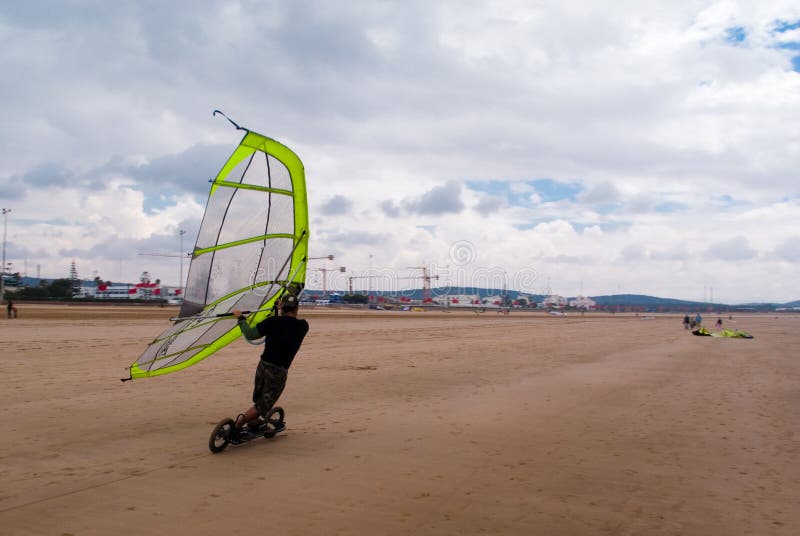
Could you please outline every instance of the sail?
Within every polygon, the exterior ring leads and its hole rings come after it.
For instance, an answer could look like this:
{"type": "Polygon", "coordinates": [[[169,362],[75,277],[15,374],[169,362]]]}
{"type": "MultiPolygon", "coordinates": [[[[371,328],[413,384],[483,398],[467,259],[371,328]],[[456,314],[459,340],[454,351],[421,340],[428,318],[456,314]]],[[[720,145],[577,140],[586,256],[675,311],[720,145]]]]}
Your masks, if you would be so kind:
{"type": "Polygon", "coordinates": [[[732,329],[724,329],[719,332],[712,332],[704,327],[700,327],[692,331],[692,335],[703,336],[709,336],[719,338],[743,338],[750,339],[754,338],[752,335],[745,331],[740,329],[730,330],[732,329]]]}
{"type": "Polygon", "coordinates": [[[711,335],[715,337],[732,338],[743,338],[750,339],[755,338],[751,334],[743,330],[739,329],[732,330],[730,329],[724,329],[721,331],[711,335]]]}
{"type": "Polygon", "coordinates": [[[300,159],[287,147],[276,141],[251,131],[247,132],[212,183],[205,212],[190,264],[183,303],[175,324],[158,336],[130,367],[130,378],[135,379],[165,374],[191,366],[222,348],[240,335],[236,320],[229,313],[233,310],[254,311],[247,319],[252,326],[272,314],[276,301],[287,292],[298,295],[304,286],[309,232],[304,170],[300,159]]]}

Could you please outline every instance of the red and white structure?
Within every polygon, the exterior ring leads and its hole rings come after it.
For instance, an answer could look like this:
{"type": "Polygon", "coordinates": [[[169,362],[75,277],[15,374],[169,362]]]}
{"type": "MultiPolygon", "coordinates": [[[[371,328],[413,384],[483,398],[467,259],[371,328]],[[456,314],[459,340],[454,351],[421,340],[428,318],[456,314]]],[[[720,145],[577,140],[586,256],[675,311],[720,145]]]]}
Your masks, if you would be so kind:
{"type": "Polygon", "coordinates": [[[140,278],[140,282],[135,284],[108,284],[100,282],[96,286],[82,287],[82,295],[85,297],[92,297],[96,299],[133,299],[156,300],[165,300],[182,299],[181,287],[170,287],[161,285],[160,280],[151,281],[150,276],[148,272],[144,272],[140,278]]]}

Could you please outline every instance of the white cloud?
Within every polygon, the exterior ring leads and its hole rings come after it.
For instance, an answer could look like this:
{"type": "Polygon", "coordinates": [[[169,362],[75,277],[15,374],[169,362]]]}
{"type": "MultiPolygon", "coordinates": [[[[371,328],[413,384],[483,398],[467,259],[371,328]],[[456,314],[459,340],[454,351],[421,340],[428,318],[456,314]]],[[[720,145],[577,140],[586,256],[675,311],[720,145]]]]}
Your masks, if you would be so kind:
{"type": "Polygon", "coordinates": [[[254,11],[246,2],[134,4],[55,4],[45,11],[18,2],[0,7],[0,67],[9,74],[2,89],[6,106],[0,154],[0,196],[10,209],[9,234],[15,266],[40,264],[45,276],[64,276],[71,260],[59,251],[80,253],[79,266],[134,276],[146,266],[175,271],[173,262],[137,257],[136,249],[173,243],[178,227],[200,221],[207,183],[241,135],[210,112],[219,107],[240,123],[289,144],[303,159],[308,177],[313,251],[337,253],[337,262],[365,270],[371,253],[375,266],[395,269],[428,261],[446,267],[453,242],[472,242],[477,256],[466,268],[538,275],[534,285],[570,294],[625,291],[698,299],[697,287],[714,284],[716,299],[734,301],[795,299],[797,217],[800,201],[796,172],[800,156],[800,74],[791,67],[796,51],[777,45],[798,42],[798,30],[775,32],[776,21],[800,21],[797,2],[620,2],[611,7],[591,3],[505,2],[501,10],[492,4],[412,1],[401,3],[362,3],[344,12],[324,2],[271,3],[254,11]],[[580,186],[576,195],[554,198],[530,185],[537,178],[580,186]],[[506,184],[504,191],[474,192],[466,182],[506,184]],[[116,262],[102,258],[102,249],[118,252],[116,262]]]}

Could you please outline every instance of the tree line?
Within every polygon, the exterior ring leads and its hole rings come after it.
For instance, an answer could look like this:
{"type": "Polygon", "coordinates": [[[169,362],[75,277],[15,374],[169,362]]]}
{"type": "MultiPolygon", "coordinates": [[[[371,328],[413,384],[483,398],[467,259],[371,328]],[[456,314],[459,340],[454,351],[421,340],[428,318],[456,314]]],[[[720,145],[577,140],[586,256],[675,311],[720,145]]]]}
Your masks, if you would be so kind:
{"type": "MultiPolygon", "coordinates": [[[[42,279],[37,286],[17,286],[15,291],[10,290],[6,286],[5,298],[15,300],[68,300],[72,299],[89,300],[94,299],[90,297],[80,298],[82,282],[78,279],[72,278],[60,278],[49,281],[42,279]]],[[[104,281],[99,277],[94,278],[95,285],[112,285],[111,281],[104,281]]],[[[15,273],[16,277],[16,285],[11,285],[7,277],[6,285],[10,286],[14,286],[18,285],[19,275],[15,273]]]]}
{"type": "Polygon", "coordinates": [[[18,287],[16,291],[12,291],[6,290],[5,294],[7,299],[28,300],[67,299],[73,298],[73,284],[71,280],[66,277],[61,279],[56,279],[50,282],[42,280],[38,286],[18,287]]]}

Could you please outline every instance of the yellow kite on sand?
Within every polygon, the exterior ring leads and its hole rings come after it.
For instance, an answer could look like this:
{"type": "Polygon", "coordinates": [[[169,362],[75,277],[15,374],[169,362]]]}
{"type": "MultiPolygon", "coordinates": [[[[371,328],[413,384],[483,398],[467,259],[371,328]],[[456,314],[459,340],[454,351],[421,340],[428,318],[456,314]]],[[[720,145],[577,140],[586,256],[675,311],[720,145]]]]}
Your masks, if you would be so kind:
{"type": "Polygon", "coordinates": [[[751,334],[739,329],[734,330],[726,329],[716,333],[709,331],[706,327],[701,327],[692,331],[693,335],[702,336],[708,336],[720,338],[743,338],[750,339],[754,338],[751,334]]]}

